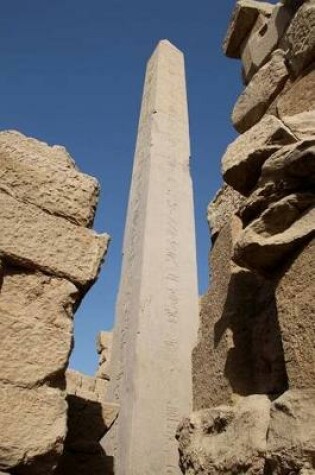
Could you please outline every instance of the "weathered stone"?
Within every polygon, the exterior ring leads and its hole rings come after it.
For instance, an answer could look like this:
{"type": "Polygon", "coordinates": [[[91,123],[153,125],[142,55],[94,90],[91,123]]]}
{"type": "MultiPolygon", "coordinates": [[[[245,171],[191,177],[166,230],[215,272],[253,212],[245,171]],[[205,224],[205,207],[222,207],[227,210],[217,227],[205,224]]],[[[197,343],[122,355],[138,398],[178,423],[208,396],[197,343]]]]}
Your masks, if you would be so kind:
{"type": "Polygon", "coordinates": [[[305,75],[293,83],[292,87],[288,88],[284,94],[279,96],[277,103],[277,111],[280,118],[283,119],[288,116],[292,116],[299,113],[311,111],[315,109],[315,69],[313,66],[305,75]]]}
{"type": "Polygon", "coordinates": [[[292,194],[269,206],[266,211],[243,230],[235,247],[233,259],[239,264],[261,272],[273,270],[282,263],[285,256],[302,246],[304,242],[314,234],[315,230],[315,207],[314,209],[315,198],[313,194],[309,193],[292,194]]]}
{"type": "Polygon", "coordinates": [[[20,386],[33,387],[49,379],[62,378],[68,362],[69,355],[72,345],[73,323],[72,319],[74,302],[78,297],[78,292],[75,286],[68,281],[52,277],[39,273],[24,272],[20,269],[7,268],[3,281],[0,296],[0,332],[3,337],[0,354],[1,365],[0,374],[0,380],[13,382],[20,386]]]}
{"type": "Polygon", "coordinates": [[[315,332],[315,289],[314,280],[315,258],[315,241],[313,240],[308,244],[287,263],[285,270],[277,285],[276,294],[279,324],[282,336],[284,352],[289,383],[289,388],[315,388],[315,354],[314,350],[315,332]]]}
{"type": "Polygon", "coordinates": [[[220,336],[216,336],[216,325],[223,313],[232,271],[234,267],[231,258],[233,250],[233,243],[241,229],[239,221],[236,217],[233,223],[227,223],[222,229],[215,242],[210,256],[211,262],[211,282],[210,289],[202,298],[200,304],[200,324],[198,342],[192,353],[193,375],[193,405],[196,410],[230,402],[233,390],[225,374],[225,367],[228,351],[233,346],[231,332],[227,329],[221,332],[220,336]]]}
{"type": "Polygon", "coordinates": [[[315,139],[315,109],[311,111],[306,111],[292,116],[282,117],[283,122],[291,131],[298,139],[303,140],[311,139],[315,139]]]}
{"type": "Polygon", "coordinates": [[[185,419],[178,429],[177,436],[179,442],[180,462],[183,473],[187,475],[202,475],[234,473],[253,474],[262,475],[264,471],[264,458],[267,448],[267,442],[266,438],[270,420],[270,402],[267,396],[254,395],[241,399],[236,406],[222,406],[193,413],[189,418],[185,419]]]}
{"type": "Polygon", "coordinates": [[[296,76],[304,70],[309,64],[315,60],[315,5],[313,1],[306,1],[298,10],[291,22],[286,34],[285,40],[289,48],[289,64],[291,68],[296,76]]]}
{"type": "Polygon", "coordinates": [[[240,49],[242,43],[251,31],[259,14],[261,13],[265,15],[271,15],[273,8],[273,6],[266,2],[251,0],[238,0],[234,9],[227,33],[223,43],[223,48],[224,52],[228,57],[235,58],[240,58],[240,49]]]}
{"type": "Polygon", "coordinates": [[[265,24],[262,24],[261,28],[249,37],[246,47],[247,51],[247,59],[251,64],[251,70],[255,72],[265,63],[267,62],[271,54],[277,47],[293,15],[292,9],[280,3],[274,6],[271,16],[265,24]]]}
{"type": "Polygon", "coordinates": [[[0,255],[13,262],[24,267],[35,268],[54,275],[66,278],[81,286],[90,284],[96,279],[103,256],[107,248],[109,237],[105,235],[98,235],[93,231],[70,223],[63,218],[50,215],[33,205],[23,203],[4,192],[0,190],[0,220],[2,231],[0,237],[0,255]]]}
{"type": "Polygon", "coordinates": [[[211,283],[209,291],[201,300],[200,325],[198,342],[192,354],[193,368],[194,408],[196,410],[217,405],[231,403],[234,394],[245,395],[256,393],[275,394],[280,393],[287,388],[287,378],[284,363],[283,351],[277,319],[273,286],[264,279],[249,271],[235,266],[231,260],[233,245],[241,230],[239,220],[235,216],[218,234],[211,253],[211,283]]]}
{"type": "Polygon", "coordinates": [[[34,204],[53,214],[62,216],[80,225],[88,225],[92,224],[99,192],[99,185],[95,179],[80,172],[76,169],[71,158],[63,147],[56,146],[50,147],[46,143],[27,137],[20,133],[11,131],[0,132],[0,154],[1,186],[6,188],[10,194],[19,200],[34,204]]]}
{"type": "Polygon", "coordinates": [[[239,207],[244,200],[244,197],[228,185],[223,185],[214,198],[209,204],[207,211],[207,218],[211,234],[212,234],[212,240],[214,240],[218,234],[229,221],[239,208],[239,207]]]}
{"type": "Polygon", "coordinates": [[[68,449],[73,448],[86,447],[90,445],[98,443],[111,426],[117,417],[119,409],[119,405],[98,400],[98,396],[93,400],[90,396],[88,399],[84,397],[84,393],[82,393],[83,398],[79,395],[68,395],[69,412],[68,417],[68,432],[66,444],[68,449]]]}
{"type": "Polygon", "coordinates": [[[294,144],[283,147],[269,158],[262,167],[261,174],[256,187],[246,201],[243,202],[240,208],[239,213],[245,226],[251,221],[256,218],[271,204],[282,199],[286,196],[295,192],[313,190],[315,185],[315,138],[312,140],[299,141],[294,144]]]}
{"type": "Polygon", "coordinates": [[[112,474],[108,465],[109,461],[99,442],[104,435],[110,428],[117,417],[119,409],[119,405],[106,402],[104,388],[106,384],[104,380],[85,375],[73,370],[68,370],[66,374],[69,411],[68,412],[68,430],[64,452],[56,473],[66,475],[76,474],[89,475],[91,472],[94,475],[112,474]]]}
{"type": "Polygon", "coordinates": [[[259,14],[253,27],[250,36],[243,41],[241,48],[242,71],[243,81],[246,85],[249,83],[253,76],[257,71],[257,67],[253,64],[252,55],[250,38],[257,32],[263,29],[263,28],[267,28],[267,24],[269,20],[268,16],[261,14],[259,14]]]}
{"type": "Polygon", "coordinates": [[[2,382],[0,382],[0,405],[3,409],[0,413],[0,425],[3,429],[0,441],[0,470],[11,470],[22,475],[34,475],[51,474],[62,451],[66,432],[66,416],[67,406],[62,392],[58,389],[45,386],[37,388],[28,389],[2,382]]]}
{"type": "Polygon", "coordinates": [[[96,376],[96,377],[86,375],[74,370],[67,370],[66,375],[66,389],[68,394],[79,396],[93,401],[97,401],[104,402],[107,388],[107,382],[104,380],[96,376]]]}
{"type": "Polygon", "coordinates": [[[315,389],[307,389],[303,390],[289,390],[271,404],[271,415],[267,446],[268,454],[268,465],[273,473],[300,473],[301,469],[308,470],[314,470],[315,438],[315,389]]]}
{"type": "Polygon", "coordinates": [[[254,76],[249,84],[239,98],[233,110],[232,117],[233,124],[237,131],[243,133],[258,122],[263,116],[275,97],[276,97],[283,87],[288,76],[288,71],[285,62],[284,53],[280,50],[276,50],[272,55],[271,60],[260,69],[254,76]]]}
{"type": "Polygon", "coordinates": [[[267,114],[261,121],[234,141],[227,149],[222,159],[222,171],[225,181],[236,190],[247,196],[257,182],[260,175],[262,165],[268,158],[282,146],[291,143],[295,142],[295,138],[288,128],[277,118],[267,114]]]}
{"type": "Polygon", "coordinates": [[[99,333],[97,343],[97,349],[99,356],[99,366],[96,374],[98,378],[101,378],[106,380],[110,380],[109,372],[110,364],[110,360],[112,345],[112,339],[113,335],[112,332],[103,332],[105,331],[99,333]]]}

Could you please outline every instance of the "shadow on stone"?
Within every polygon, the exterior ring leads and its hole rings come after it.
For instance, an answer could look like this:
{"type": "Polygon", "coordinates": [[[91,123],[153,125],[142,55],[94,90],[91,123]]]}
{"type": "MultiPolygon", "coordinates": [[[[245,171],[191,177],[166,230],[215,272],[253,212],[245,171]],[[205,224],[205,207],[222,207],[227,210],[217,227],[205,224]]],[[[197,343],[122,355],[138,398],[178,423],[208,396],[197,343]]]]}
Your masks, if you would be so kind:
{"type": "Polygon", "coordinates": [[[69,404],[68,421],[68,432],[65,444],[65,449],[57,470],[56,474],[61,475],[113,475],[113,457],[108,457],[99,442],[109,428],[106,423],[106,416],[104,413],[104,408],[100,402],[94,401],[73,395],[68,395],[67,399],[69,404]]]}
{"type": "Polygon", "coordinates": [[[273,282],[268,281],[250,271],[241,269],[232,273],[228,288],[227,296],[221,319],[216,322],[214,329],[214,346],[218,346],[223,335],[229,329],[232,334],[232,343],[228,349],[224,372],[234,393],[244,396],[252,394],[267,394],[273,398],[284,392],[288,387],[283,348],[278,320],[273,282]]]}

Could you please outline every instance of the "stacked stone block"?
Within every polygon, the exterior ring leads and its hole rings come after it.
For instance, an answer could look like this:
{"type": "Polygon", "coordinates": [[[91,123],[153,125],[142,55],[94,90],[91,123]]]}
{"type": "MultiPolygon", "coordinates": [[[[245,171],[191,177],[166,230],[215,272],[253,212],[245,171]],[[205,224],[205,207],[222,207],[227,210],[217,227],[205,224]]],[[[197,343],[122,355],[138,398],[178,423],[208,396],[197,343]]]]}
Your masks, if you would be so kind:
{"type": "Polygon", "coordinates": [[[96,377],[85,375],[73,370],[66,371],[66,379],[67,401],[69,406],[68,415],[68,430],[65,442],[65,449],[56,473],[59,475],[69,475],[73,474],[78,475],[108,475],[112,473],[113,463],[112,458],[107,456],[100,444],[101,439],[110,428],[117,417],[119,409],[118,404],[106,402],[107,380],[96,377]]]}
{"type": "Polygon", "coordinates": [[[315,329],[314,286],[315,183],[315,1],[287,1],[273,5],[251,0],[238,0],[224,43],[224,51],[229,57],[241,59],[245,88],[233,109],[232,122],[241,135],[228,147],[222,159],[222,172],[225,184],[209,207],[208,215],[213,244],[210,256],[211,283],[208,293],[202,298],[199,341],[193,352],[194,413],[183,421],[178,431],[181,467],[184,474],[308,474],[315,474],[315,329]]]}
{"type": "Polygon", "coordinates": [[[6,131],[0,133],[0,249],[1,271],[0,294],[0,323],[2,339],[0,358],[1,362],[0,379],[1,430],[0,443],[0,470],[16,474],[48,474],[53,472],[62,453],[67,430],[67,408],[65,386],[65,373],[73,343],[73,314],[85,293],[96,279],[110,238],[106,235],[98,235],[91,229],[100,188],[96,180],[80,172],[67,152],[63,147],[51,146],[16,132],[6,131]]]}

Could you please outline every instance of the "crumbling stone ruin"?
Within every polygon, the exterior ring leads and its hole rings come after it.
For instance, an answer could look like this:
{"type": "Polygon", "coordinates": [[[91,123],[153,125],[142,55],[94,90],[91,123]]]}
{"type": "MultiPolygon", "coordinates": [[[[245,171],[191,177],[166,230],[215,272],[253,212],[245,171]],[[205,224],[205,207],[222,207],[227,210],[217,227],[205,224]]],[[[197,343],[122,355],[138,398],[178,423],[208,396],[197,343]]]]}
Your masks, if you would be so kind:
{"type": "Polygon", "coordinates": [[[184,474],[315,474],[315,309],[314,305],[315,287],[313,276],[315,268],[315,194],[315,1],[287,1],[274,5],[252,0],[239,0],[236,4],[223,47],[227,56],[241,60],[245,89],[237,101],[232,114],[233,125],[241,134],[228,148],[222,159],[223,186],[209,206],[208,215],[213,245],[210,255],[211,285],[201,301],[199,341],[193,352],[194,413],[182,422],[177,432],[181,467],[184,474]]]}
{"type": "Polygon", "coordinates": [[[95,282],[108,247],[109,235],[97,235],[92,229],[99,191],[97,180],[80,172],[64,147],[51,146],[13,131],[0,132],[0,304],[2,341],[0,355],[0,475],[113,475],[115,466],[112,454],[104,452],[105,441],[113,442],[113,452],[121,461],[115,475],[176,475],[180,469],[185,475],[315,475],[315,288],[313,276],[315,267],[315,0],[284,0],[276,5],[254,0],[237,0],[224,43],[225,55],[241,60],[244,89],[232,111],[232,122],[240,134],[221,157],[224,184],[208,207],[208,218],[212,239],[210,262],[211,285],[201,300],[199,338],[190,358],[190,348],[193,344],[197,305],[192,194],[189,172],[189,138],[183,56],[168,40],[160,42],[148,65],[125,244],[125,268],[118,308],[120,318],[113,344],[111,332],[101,332],[97,342],[99,366],[95,377],[67,369],[73,342],[73,316],[85,294],[95,282]],[[179,450],[179,466],[174,430],[183,408],[189,408],[192,397],[194,412],[180,423],[176,434],[179,450]],[[155,301],[158,274],[163,290],[155,301]],[[192,387],[189,375],[192,361],[192,387]]]}
{"type": "MultiPolygon", "coordinates": [[[[80,172],[72,159],[63,147],[49,145],[16,132],[6,131],[0,133],[0,180],[1,222],[0,245],[1,277],[0,300],[1,325],[0,418],[0,469],[3,473],[36,475],[53,473],[63,452],[67,432],[67,448],[72,448],[70,437],[83,452],[87,452],[88,443],[82,444],[80,431],[84,431],[87,415],[95,431],[89,434],[90,449],[102,437],[117,415],[117,406],[107,405],[103,397],[105,381],[97,379],[87,384],[86,379],[78,374],[66,373],[69,357],[73,344],[73,315],[81,300],[97,277],[101,263],[108,246],[109,236],[96,234],[91,228],[99,194],[99,186],[96,180],[80,172]],[[79,428],[73,429],[75,417],[80,418],[79,428]],[[69,395],[67,399],[66,382],[69,395]]],[[[65,473],[92,473],[78,470],[65,473]]]]}

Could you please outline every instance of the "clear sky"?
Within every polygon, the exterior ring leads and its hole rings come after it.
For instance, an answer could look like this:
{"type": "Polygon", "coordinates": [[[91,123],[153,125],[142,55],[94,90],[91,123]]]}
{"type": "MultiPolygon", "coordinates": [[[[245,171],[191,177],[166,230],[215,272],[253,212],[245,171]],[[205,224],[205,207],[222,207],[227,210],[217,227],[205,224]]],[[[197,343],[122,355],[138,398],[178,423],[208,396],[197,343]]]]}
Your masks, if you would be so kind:
{"type": "Polygon", "coordinates": [[[206,219],[206,206],[220,185],[220,158],[226,147],[236,135],[231,126],[229,117],[234,103],[241,89],[239,62],[225,58],[220,48],[234,4],[234,0],[157,0],[11,0],[2,3],[0,21],[0,47],[1,53],[0,84],[1,104],[0,129],[15,129],[50,143],[65,145],[81,170],[98,178],[102,189],[95,225],[96,231],[109,233],[113,238],[107,259],[98,281],[86,297],[76,315],[75,332],[76,345],[70,365],[84,372],[93,373],[96,367],[95,339],[99,330],[111,329],[113,322],[115,301],[119,280],[123,232],[144,74],[145,64],[159,39],[167,38],[185,53],[190,114],[192,153],[192,173],[194,182],[200,293],[204,292],[208,283],[208,254],[210,242],[206,219]]]}

